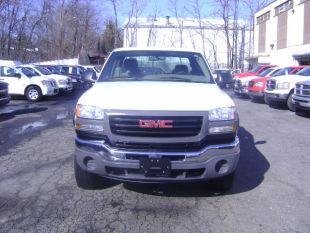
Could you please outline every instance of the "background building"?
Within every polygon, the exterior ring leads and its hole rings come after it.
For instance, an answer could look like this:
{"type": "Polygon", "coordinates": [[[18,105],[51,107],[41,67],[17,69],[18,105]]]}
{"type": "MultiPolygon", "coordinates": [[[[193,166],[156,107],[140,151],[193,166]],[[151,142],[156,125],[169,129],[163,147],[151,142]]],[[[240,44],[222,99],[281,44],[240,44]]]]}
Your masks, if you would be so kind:
{"type": "Polygon", "coordinates": [[[168,47],[194,49],[204,54],[208,60],[212,68],[224,68],[228,67],[233,68],[244,68],[244,57],[249,56],[249,30],[243,21],[238,21],[236,25],[229,24],[226,29],[223,20],[219,19],[203,19],[199,20],[195,19],[183,19],[171,18],[168,16],[165,18],[143,18],[131,19],[131,22],[127,22],[124,31],[124,47],[132,47],[136,46],[143,47],[168,47]],[[227,42],[227,38],[229,38],[229,46],[227,42]],[[234,26],[237,30],[232,30],[234,26]]]}
{"type": "Polygon", "coordinates": [[[260,63],[259,64],[267,63],[281,65],[310,65],[310,0],[276,0],[255,14],[256,22],[254,28],[254,40],[255,54],[247,60],[254,64],[260,63]]]}

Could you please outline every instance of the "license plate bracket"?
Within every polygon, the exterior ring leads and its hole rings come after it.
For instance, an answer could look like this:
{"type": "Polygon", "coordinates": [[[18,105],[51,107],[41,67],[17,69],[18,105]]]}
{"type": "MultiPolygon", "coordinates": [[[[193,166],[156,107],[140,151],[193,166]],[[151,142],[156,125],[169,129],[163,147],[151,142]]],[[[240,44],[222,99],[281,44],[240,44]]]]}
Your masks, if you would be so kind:
{"type": "Polygon", "coordinates": [[[167,158],[151,158],[145,157],[147,158],[142,158],[138,161],[140,161],[140,171],[147,177],[166,177],[170,176],[171,172],[171,161],[167,158]]]}

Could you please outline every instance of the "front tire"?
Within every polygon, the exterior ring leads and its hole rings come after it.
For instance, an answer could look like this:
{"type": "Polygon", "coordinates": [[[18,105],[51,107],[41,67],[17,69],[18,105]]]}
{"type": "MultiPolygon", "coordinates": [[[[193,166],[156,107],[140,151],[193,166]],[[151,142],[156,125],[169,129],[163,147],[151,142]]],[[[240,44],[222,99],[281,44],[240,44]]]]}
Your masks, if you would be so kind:
{"type": "Polygon", "coordinates": [[[293,112],[295,112],[295,106],[292,101],[292,99],[293,93],[291,93],[288,98],[287,101],[287,105],[289,110],[293,112]]]}
{"type": "Polygon", "coordinates": [[[81,168],[75,158],[74,163],[74,170],[76,182],[78,186],[79,187],[86,190],[94,190],[101,189],[105,188],[105,179],[97,175],[86,171],[81,168]]]}
{"type": "Polygon", "coordinates": [[[264,102],[268,105],[270,105],[270,102],[266,96],[265,94],[264,97],[264,102]]]}
{"type": "Polygon", "coordinates": [[[232,173],[226,176],[214,179],[211,184],[212,184],[213,189],[217,191],[224,192],[230,191],[233,188],[235,176],[235,172],[232,173]]]}
{"type": "Polygon", "coordinates": [[[25,92],[25,95],[28,101],[35,102],[39,101],[40,99],[41,101],[42,96],[42,92],[40,88],[35,86],[31,86],[27,88],[25,92]]]}

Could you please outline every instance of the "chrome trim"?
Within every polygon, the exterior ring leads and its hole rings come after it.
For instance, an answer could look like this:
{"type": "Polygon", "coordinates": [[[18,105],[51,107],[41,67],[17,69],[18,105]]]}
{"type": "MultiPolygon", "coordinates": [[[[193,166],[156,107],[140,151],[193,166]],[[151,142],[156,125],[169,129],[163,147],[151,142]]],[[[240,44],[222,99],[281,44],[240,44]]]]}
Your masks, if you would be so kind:
{"type": "Polygon", "coordinates": [[[211,145],[207,146],[199,151],[193,152],[173,152],[157,151],[147,150],[143,151],[139,150],[139,151],[119,149],[113,148],[106,144],[104,140],[84,140],[78,137],[75,138],[77,144],[81,146],[90,147],[90,148],[95,147],[107,153],[112,157],[116,156],[116,159],[121,159],[116,155],[132,154],[136,155],[140,155],[159,156],[157,155],[166,156],[176,156],[183,155],[187,158],[196,158],[208,154],[207,157],[219,154],[223,154],[223,152],[227,150],[227,153],[231,154],[232,153],[240,153],[239,140],[237,136],[234,142],[225,144],[211,145]]]}

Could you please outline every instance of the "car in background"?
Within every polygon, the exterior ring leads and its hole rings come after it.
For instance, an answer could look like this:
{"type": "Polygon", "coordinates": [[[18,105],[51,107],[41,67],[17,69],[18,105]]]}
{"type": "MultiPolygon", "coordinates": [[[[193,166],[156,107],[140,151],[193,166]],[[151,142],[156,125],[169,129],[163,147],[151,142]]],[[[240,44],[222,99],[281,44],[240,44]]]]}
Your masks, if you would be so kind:
{"type": "Polygon", "coordinates": [[[310,66],[301,70],[294,75],[279,76],[271,78],[267,81],[267,83],[265,93],[265,99],[267,103],[267,104],[272,105],[281,103],[287,105],[288,109],[292,111],[296,110],[295,109],[295,105],[293,102],[293,96],[296,82],[305,81],[310,79],[310,66]]]}
{"type": "Polygon", "coordinates": [[[278,76],[295,74],[299,71],[305,67],[303,66],[288,66],[290,67],[285,67],[277,69],[273,74],[268,76],[262,77],[260,76],[249,81],[248,90],[248,94],[252,100],[263,100],[264,98],[264,94],[266,87],[267,80],[271,77],[275,77],[278,76]]]}
{"type": "Polygon", "coordinates": [[[247,72],[234,74],[233,76],[235,79],[240,78],[242,78],[250,76],[257,76],[267,69],[275,67],[277,65],[259,65],[255,67],[247,72]]]}
{"type": "Polygon", "coordinates": [[[16,68],[26,68],[35,74],[36,74],[42,77],[45,77],[54,79],[57,83],[60,92],[65,93],[72,92],[73,88],[73,85],[70,77],[64,76],[65,75],[54,74],[47,69],[41,66],[34,65],[23,65],[16,68]]]}
{"type": "Polygon", "coordinates": [[[1,82],[0,80],[0,106],[4,105],[8,103],[9,103],[10,99],[10,97],[8,89],[8,83],[4,82],[1,82]]]}
{"type": "Polygon", "coordinates": [[[95,72],[97,77],[98,79],[100,74],[101,68],[100,70],[99,66],[89,65],[84,65],[83,67],[87,70],[91,70],[95,72]]]}
{"type": "Polygon", "coordinates": [[[0,66],[0,81],[3,81],[9,84],[9,95],[22,95],[26,97],[30,101],[35,102],[40,100],[44,96],[53,96],[58,94],[59,90],[56,82],[45,77],[34,76],[30,71],[27,75],[16,68],[7,66],[0,66]]]}
{"type": "Polygon", "coordinates": [[[51,65],[38,65],[47,69],[53,74],[55,74],[65,76],[70,78],[73,85],[73,89],[76,85],[77,81],[76,77],[71,76],[71,77],[67,75],[61,74],[61,73],[55,66],[51,65]]]}
{"type": "Polygon", "coordinates": [[[216,69],[214,72],[214,76],[213,76],[216,82],[220,88],[233,88],[234,84],[234,79],[232,75],[232,70],[228,69],[216,69]]]}
{"type": "Polygon", "coordinates": [[[309,76],[309,80],[299,82],[295,84],[295,88],[293,96],[293,103],[295,106],[295,112],[298,113],[305,111],[310,112],[310,78],[309,76]]]}
{"type": "Polygon", "coordinates": [[[84,83],[82,79],[81,78],[82,73],[86,71],[86,69],[82,66],[76,65],[78,66],[66,65],[54,65],[56,66],[52,66],[56,69],[62,74],[70,77],[76,80],[78,82],[74,83],[74,84],[76,88],[84,88],[84,83]]]}
{"type": "Polygon", "coordinates": [[[235,81],[234,88],[234,92],[236,95],[245,96],[243,97],[248,96],[248,92],[249,82],[253,79],[257,78],[258,77],[264,77],[268,78],[270,77],[279,70],[275,67],[273,67],[267,69],[258,75],[256,76],[251,76],[240,78],[236,78],[235,81]]]}

